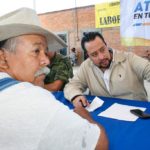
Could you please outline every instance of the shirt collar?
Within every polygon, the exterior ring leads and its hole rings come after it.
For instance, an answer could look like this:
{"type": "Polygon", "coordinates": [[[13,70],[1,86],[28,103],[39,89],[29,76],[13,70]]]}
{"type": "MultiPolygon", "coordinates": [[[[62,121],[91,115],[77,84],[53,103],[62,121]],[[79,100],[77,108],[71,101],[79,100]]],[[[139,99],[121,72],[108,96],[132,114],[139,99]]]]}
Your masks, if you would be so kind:
{"type": "Polygon", "coordinates": [[[9,77],[12,78],[10,75],[4,72],[0,72],[0,79],[9,77]]]}

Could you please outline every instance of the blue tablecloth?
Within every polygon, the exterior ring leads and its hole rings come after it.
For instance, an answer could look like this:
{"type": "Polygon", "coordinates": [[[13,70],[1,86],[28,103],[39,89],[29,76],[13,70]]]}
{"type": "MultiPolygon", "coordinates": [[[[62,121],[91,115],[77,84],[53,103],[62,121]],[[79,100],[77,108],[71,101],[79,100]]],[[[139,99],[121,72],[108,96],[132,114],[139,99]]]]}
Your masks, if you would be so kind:
{"type": "MultiPolygon", "coordinates": [[[[98,116],[97,115],[101,112],[105,110],[109,107],[114,103],[125,104],[125,105],[136,106],[144,107],[148,108],[146,110],[147,113],[150,113],[150,103],[148,102],[135,101],[119,99],[115,98],[100,97],[103,101],[104,99],[104,104],[99,108],[93,112],[91,114],[94,120],[95,120],[104,126],[109,140],[109,150],[150,150],[150,119],[140,119],[140,118],[133,122],[127,121],[122,121],[114,119],[98,116]]],[[[71,109],[73,108],[72,104],[64,98],[64,96],[63,92],[53,92],[54,96],[61,102],[66,105],[71,109]]],[[[88,94],[87,98],[90,102],[93,100],[94,96],[89,96],[88,94]]]]}

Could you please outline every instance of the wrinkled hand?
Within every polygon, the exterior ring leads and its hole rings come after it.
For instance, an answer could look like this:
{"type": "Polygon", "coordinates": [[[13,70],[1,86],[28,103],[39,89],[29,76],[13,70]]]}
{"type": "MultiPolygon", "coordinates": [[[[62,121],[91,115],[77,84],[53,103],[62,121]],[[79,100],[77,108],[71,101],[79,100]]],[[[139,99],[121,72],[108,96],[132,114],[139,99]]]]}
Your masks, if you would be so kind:
{"type": "Polygon", "coordinates": [[[33,83],[33,84],[44,88],[44,83],[45,75],[43,74],[41,75],[36,77],[33,83]]]}
{"type": "Polygon", "coordinates": [[[74,98],[73,101],[73,105],[76,107],[80,106],[84,107],[89,106],[89,102],[87,100],[85,96],[78,96],[74,98]]]}
{"type": "Polygon", "coordinates": [[[81,116],[82,118],[86,119],[90,122],[93,123],[94,122],[90,114],[86,109],[81,106],[76,107],[74,108],[74,112],[81,116]]]}

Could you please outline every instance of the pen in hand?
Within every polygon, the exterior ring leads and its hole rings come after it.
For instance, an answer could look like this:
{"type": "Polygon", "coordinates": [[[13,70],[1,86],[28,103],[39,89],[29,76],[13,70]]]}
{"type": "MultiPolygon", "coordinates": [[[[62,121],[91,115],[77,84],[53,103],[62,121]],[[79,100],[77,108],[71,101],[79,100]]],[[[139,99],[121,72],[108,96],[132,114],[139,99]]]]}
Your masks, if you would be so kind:
{"type": "Polygon", "coordinates": [[[72,100],[74,101],[72,101],[74,106],[76,107],[81,106],[84,108],[84,107],[89,106],[89,103],[85,96],[81,95],[77,96],[72,100]]]}
{"type": "Polygon", "coordinates": [[[86,104],[85,106],[80,98],[79,102],[81,103],[81,106],[85,108],[86,107],[88,106],[86,104]]]}

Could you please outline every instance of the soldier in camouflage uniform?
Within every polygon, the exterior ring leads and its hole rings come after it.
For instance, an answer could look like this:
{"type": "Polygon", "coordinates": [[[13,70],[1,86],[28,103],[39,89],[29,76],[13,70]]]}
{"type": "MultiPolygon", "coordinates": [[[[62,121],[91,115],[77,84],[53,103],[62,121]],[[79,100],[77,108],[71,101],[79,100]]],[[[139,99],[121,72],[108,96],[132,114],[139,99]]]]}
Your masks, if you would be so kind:
{"type": "Polygon", "coordinates": [[[64,87],[67,82],[68,84],[68,79],[73,77],[73,71],[70,60],[69,59],[69,58],[55,52],[50,52],[49,51],[48,56],[50,60],[50,65],[48,67],[50,68],[50,72],[46,77],[44,81],[45,84],[44,87],[45,88],[50,91],[56,91],[63,90],[64,87]]]}

